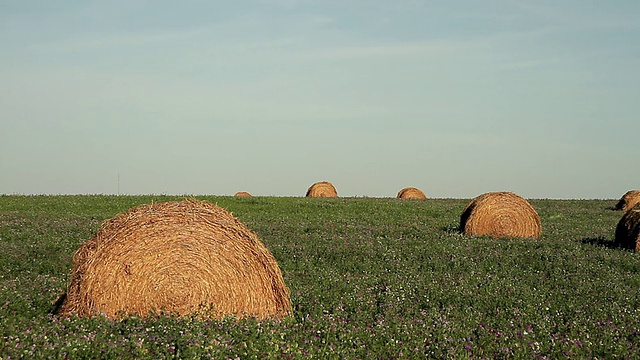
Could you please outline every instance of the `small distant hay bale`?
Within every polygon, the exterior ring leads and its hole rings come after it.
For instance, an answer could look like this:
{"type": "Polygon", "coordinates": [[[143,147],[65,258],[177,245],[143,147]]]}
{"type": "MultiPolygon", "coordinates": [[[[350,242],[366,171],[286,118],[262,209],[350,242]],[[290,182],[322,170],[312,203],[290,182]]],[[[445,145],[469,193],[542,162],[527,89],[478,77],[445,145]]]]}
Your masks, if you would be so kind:
{"type": "Polygon", "coordinates": [[[115,320],[127,315],[147,316],[156,313],[166,313],[179,316],[196,314],[201,317],[220,318],[230,316],[238,318],[279,319],[291,313],[290,293],[284,281],[276,260],[254,233],[227,211],[208,202],[190,199],[177,201],[137,206],[104,222],[93,238],[83,243],[74,255],[70,283],[57,313],[61,315],[76,314],[82,318],[101,314],[115,320]]]}
{"type": "Polygon", "coordinates": [[[337,193],[336,189],[330,182],[326,181],[320,181],[322,182],[317,182],[310,186],[307,190],[306,197],[337,197],[337,193]]]}
{"type": "Polygon", "coordinates": [[[481,195],[471,200],[461,215],[460,228],[463,233],[471,235],[488,235],[494,237],[511,237],[536,238],[541,235],[541,224],[540,217],[528,201],[516,194],[511,192],[490,192],[481,195]]]}
{"type": "Polygon", "coordinates": [[[616,210],[621,210],[625,212],[634,207],[636,203],[640,203],[640,190],[630,190],[622,196],[618,202],[615,207],[616,210]]]}
{"type": "Polygon", "coordinates": [[[251,197],[253,196],[249,193],[244,191],[236,192],[234,196],[239,197],[251,197]]]}
{"type": "Polygon", "coordinates": [[[397,195],[397,198],[402,199],[426,199],[426,195],[419,189],[414,187],[406,187],[399,191],[397,195]]]}
{"type": "Polygon", "coordinates": [[[615,233],[615,243],[624,248],[633,250],[640,253],[640,202],[632,208],[626,211],[617,225],[615,233]]]}

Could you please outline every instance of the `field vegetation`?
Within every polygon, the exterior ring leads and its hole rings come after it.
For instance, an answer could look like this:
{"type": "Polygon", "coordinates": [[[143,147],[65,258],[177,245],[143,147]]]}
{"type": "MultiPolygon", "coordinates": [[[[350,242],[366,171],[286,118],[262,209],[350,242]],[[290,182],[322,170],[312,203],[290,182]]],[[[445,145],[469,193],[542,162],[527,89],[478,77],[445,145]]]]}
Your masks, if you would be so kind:
{"type": "Polygon", "coordinates": [[[636,253],[613,246],[615,228],[622,212],[612,210],[616,200],[529,200],[542,219],[542,236],[538,239],[498,239],[460,235],[458,230],[460,215],[469,199],[408,200],[373,198],[301,198],[197,196],[228,209],[258,235],[278,261],[291,292],[294,314],[283,321],[177,319],[165,313],[145,318],[131,317],[121,320],[66,318],[52,316],[53,302],[67,287],[73,252],[94,234],[102,221],[139,204],[183,199],[164,196],[0,196],[0,359],[125,358],[372,358],[640,358],[640,259],[636,253]]]}

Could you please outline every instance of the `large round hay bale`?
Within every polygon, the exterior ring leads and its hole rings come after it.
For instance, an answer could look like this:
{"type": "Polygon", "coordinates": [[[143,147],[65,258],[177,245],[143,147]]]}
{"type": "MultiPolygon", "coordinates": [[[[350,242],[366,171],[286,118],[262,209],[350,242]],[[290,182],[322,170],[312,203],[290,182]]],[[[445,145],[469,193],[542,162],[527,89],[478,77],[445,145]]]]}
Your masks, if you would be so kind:
{"type": "Polygon", "coordinates": [[[330,182],[326,181],[320,181],[322,182],[317,182],[310,186],[307,190],[306,197],[337,197],[337,193],[336,189],[330,182]]]}
{"type": "Polygon", "coordinates": [[[400,190],[397,195],[397,198],[404,199],[426,199],[426,195],[419,189],[414,187],[407,187],[400,190]]]}
{"type": "Polygon", "coordinates": [[[636,203],[640,203],[640,190],[630,190],[622,196],[618,202],[615,207],[617,210],[621,210],[625,212],[634,207],[636,203]]]}
{"type": "Polygon", "coordinates": [[[640,202],[632,208],[626,211],[617,225],[615,233],[615,243],[624,248],[636,250],[635,251],[640,253],[640,202]]]}
{"type": "Polygon", "coordinates": [[[275,259],[255,234],[227,211],[208,202],[190,199],[177,201],[137,206],[104,222],[93,238],[85,242],[74,254],[71,278],[66,297],[58,310],[58,314],[76,314],[83,317],[101,314],[111,319],[130,314],[142,316],[162,312],[180,316],[194,314],[213,318],[232,317],[282,318],[291,312],[290,294],[275,259]]]}
{"type": "Polygon", "coordinates": [[[234,194],[236,195],[233,196],[240,197],[251,197],[253,196],[249,193],[245,191],[240,191],[234,194]]]}
{"type": "Polygon", "coordinates": [[[541,224],[540,217],[528,201],[516,194],[511,192],[490,192],[481,195],[471,200],[461,215],[460,228],[465,234],[476,235],[487,235],[495,237],[520,237],[525,238],[541,236],[541,224]]]}

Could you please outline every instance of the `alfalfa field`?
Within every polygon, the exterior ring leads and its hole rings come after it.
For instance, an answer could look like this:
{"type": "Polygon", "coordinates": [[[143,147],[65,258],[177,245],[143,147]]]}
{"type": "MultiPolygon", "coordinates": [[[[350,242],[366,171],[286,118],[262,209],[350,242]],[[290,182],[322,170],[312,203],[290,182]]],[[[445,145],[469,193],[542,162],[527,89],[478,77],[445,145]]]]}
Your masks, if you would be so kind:
{"type": "Polygon", "coordinates": [[[185,198],[162,196],[0,196],[0,359],[148,358],[153,359],[230,358],[496,358],[640,358],[640,259],[636,253],[613,246],[615,228],[623,213],[612,210],[617,200],[529,200],[541,218],[542,232],[540,239],[500,239],[462,235],[458,230],[461,214],[470,199],[403,200],[388,198],[301,198],[196,196],[227,209],[255,232],[276,258],[291,294],[294,314],[281,321],[246,319],[205,320],[195,317],[178,318],[162,312],[146,318],[131,316],[118,321],[100,317],[85,318],[53,316],[53,303],[67,288],[74,251],[94,234],[103,221],[134,206],[185,198]]]}

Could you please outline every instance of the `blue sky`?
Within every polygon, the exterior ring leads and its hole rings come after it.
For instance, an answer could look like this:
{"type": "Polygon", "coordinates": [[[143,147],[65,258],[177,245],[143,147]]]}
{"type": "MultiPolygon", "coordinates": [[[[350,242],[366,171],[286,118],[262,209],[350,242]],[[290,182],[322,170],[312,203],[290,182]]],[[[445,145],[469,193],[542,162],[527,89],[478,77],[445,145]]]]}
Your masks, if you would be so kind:
{"type": "Polygon", "coordinates": [[[0,10],[0,194],[230,194],[244,190],[256,195],[301,196],[314,181],[331,180],[341,196],[394,196],[403,186],[419,186],[429,197],[472,197],[488,191],[509,190],[530,198],[618,198],[627,190],[640,187],[640,153],[636,138],[640,133],[640,1],[455,0],[451,1],[331,1],[278,0],[230,1],[46,1],[2,0],[0,10]]]}

